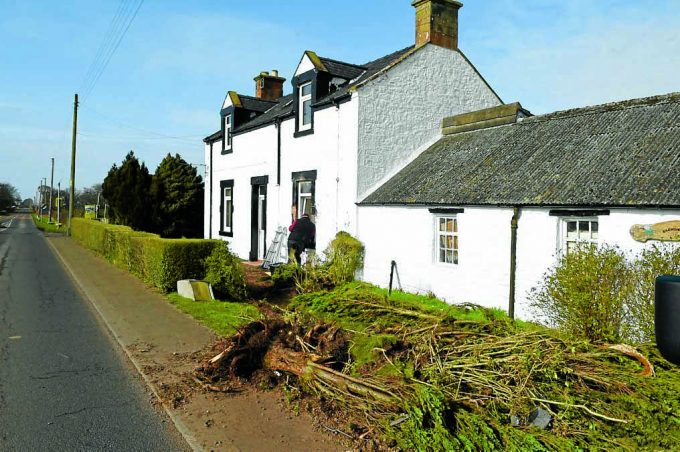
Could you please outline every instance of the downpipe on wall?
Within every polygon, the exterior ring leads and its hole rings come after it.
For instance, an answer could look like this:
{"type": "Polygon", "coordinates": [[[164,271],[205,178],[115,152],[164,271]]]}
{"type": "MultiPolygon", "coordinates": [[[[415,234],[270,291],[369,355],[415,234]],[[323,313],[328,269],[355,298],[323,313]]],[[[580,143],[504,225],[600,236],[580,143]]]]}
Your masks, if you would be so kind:
{"type": "Polygon", "coordinates": [[[513,215],[511,219],[511,238],[510,261],[509,292],[508,314],[511,319],[515,319],[515,295],[516,273],[517,241],[518,222],[521,215],[521,209],[518,205],[513,208],[513,215]]]}

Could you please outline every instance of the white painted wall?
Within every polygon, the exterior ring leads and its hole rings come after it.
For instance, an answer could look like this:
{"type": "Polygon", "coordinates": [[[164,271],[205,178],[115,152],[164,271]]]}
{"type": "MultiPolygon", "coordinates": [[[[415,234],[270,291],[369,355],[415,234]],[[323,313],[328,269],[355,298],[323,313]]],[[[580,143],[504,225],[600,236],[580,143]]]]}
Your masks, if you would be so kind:
{"type": "MultiPolygon", "coordinates": [[[[314,134],[294,138],[294,119],[288,119],[281,124],[281,185],[277,186],[277,130],[274,124],[233,136],[233,153],[221,155],[221,141],[213,144],[213,204],[212,237],[229,241],[232,250],[240,257],[245,259],[249,258],[251,226],[251,177],[269,175],[267,198],[267,247],[272,242],[277,226],[290,226],[293,184],[291,178],[293,172],[317,170],[316,203],[317,249],[322,252],[338,230],[354,231],[356,212],[355,199],[356,185],[357,131],[357,101],[351,101],[315,112],[314,134]],[[219,210],[221,198],[220,181],[234,179],[233,237],[219,236],[220,224],[219,210]]],[[[209,211],[209,191],[206,189],[206,225],[209,211]]],[[[206,162],[209,162],[209,153],[206,145],[206,162]]]]}
{"type": "MultiPolygon", "coordinates": [[[[441,264],[435,261],[435,215],[423,207],[384,207],[360,206],[359,211],[359,238],[366,246],[364,280],[385,287],[389,284],[390,261],[396,261],[401,285],[405,291],[420,293],[432,292],[439,297],[453,303],[473,302],[488,307],[506,307],[503,303],[507,301],[507,283],[509,276],[509,250],[511,209],[466,207],[464,213],[457,214],[459,233],[459,265],[441,264]]],[[[396,277],[392,287],[397,287],[396,277]]]]}
{"type": "MultiPolygon", "coordinates": [[[[490,207],[465,207],[464,213],[458,214],[459,238],[459,265],[435,263],[435,241],[434,216],[425,207],[396,207],[360,206],[359,211],[359,238],[366,246],[364,280],[385,287],[389,284],[390,260],[396,260],[403,290],[420,293],[432,292],[437,296],[451,303],[471,302],[489,307],[508,309],[510,253],[510,223],[513,209],[490,207]]],[[[550,216],[548,208],[528,208],[522,210],[518,226],[515,316],[525,319],[533,318],[528,299],[529,292],[540,283],[545,273],[556,263],[558,250],[561,245],[559,226],[561,218],[550,216]]],[[[633,240],[628,231],[633,224],[650,224],[680,218],[680,210],[611,209],[610,215],[598,216],[600,242],[618,246],[631,257],[657,242],[641,243],[633,240]]]]}
{"type": "Polygon", "coordinates": [[[358,200],[362,199],[388,177],[404,166],[425,145],[440,135],[441,122],[444,117],[499,105],[501,102],[466,59],[458,52],[429,44],[418,50],[390,70],[358,89],[359,99],[359,119],[358,200]]]}

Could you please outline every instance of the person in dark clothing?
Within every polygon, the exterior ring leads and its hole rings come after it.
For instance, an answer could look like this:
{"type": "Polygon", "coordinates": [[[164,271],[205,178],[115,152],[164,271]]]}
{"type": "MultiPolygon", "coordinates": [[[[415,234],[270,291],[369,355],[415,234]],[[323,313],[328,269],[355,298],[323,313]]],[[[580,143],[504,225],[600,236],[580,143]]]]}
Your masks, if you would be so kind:
{"type": "Polygon", "coordinates": [[[314,224],[307,213],[303,214],[299,219],[295,219],[297,211],[295,207],[293,207],[293,216],[294,220],[289,229],[290,233],[288,239],[287,245],[288,243],[289,254],[293,250],[295,259],[298,265],[301,263],[301,253],[306,249],[316,249],[315,237],[316,229],[314,224]]]}

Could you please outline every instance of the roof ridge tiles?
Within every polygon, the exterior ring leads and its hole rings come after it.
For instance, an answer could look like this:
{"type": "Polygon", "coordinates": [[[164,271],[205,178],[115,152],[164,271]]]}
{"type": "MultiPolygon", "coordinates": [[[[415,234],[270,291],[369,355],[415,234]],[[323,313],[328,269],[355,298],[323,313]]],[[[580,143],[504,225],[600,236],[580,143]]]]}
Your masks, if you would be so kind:
{"type": "Polygon", "coordinates": [[[659,104],[667,103],[680,102],[680,92],[672,92],[666,94],[616,101],[588,106],[555,111],[526,118],[517,124],[554,120],[602,113],[608,111],[619,111],[628,109],[648,107],[659,104]]]}

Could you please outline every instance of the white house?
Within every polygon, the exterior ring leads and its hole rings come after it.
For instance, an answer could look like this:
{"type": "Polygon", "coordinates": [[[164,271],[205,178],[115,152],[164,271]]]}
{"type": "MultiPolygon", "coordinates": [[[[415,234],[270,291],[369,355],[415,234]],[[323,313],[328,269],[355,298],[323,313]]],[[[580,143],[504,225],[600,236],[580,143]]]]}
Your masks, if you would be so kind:
{"type": "MultiPolygon", "coordinates": [[[[367,246],[364,279],[385,286],[389,281],[391,262],[395,261],[400,283],[406,291],[431,292],[451,302],[469,302],[506,309],[525,319],[532,317],[526,297],[560,255],[580,241],[615,245],[633,254],[655,242],[637,240],[654,237],[654,224],[680,219],[680,93],[532,116],[515,103],[442,120],[442,136],[438,141],[360,203],[358,237],[367,246]]],[[[668,224],[661,232],[675,232],[679,238],[680,223],[668,224]]]]}
{"type": "Polygon", "coordinates": [[[454,0],[418,0],[413,2],[416,13],[416,44],[365,64],[353,64],[322,57],[311,51],[304,52],[292,78],[292,94],[283,95],[284,80],[276,71],[260,73],[255,79],[255,97],[228,91],[220,111],[221,129],[205,139],[205,160],[208,170],[205,201],[205,237],[226,239],[239,257],[255,260],[262,258],[278,227],[291,224],[291,206],[295,205],[299,214],[309,212],[317,226],[317,248],[322,251],[338,230],[357,234],[357,203],[440,137],[439,120],[445,116],[501,105],[501,101],[458,47],[458,10],[462,5],[454,0]]]}
{"type": "Polygon", "coordinates": [[[416,44],[376,60],[358,65],[321,57],[311,51],[304,52],[292,78],[292,94],[283,95],[284,79],[275,71],[258,74],[254,97],[228,91],[220,110],[221,129],[204,139],[206,164],[205,237],[229,240],[232,250],[243,259],[261,260],[277,228],[291,224],[291,206],[311,214],[317,226],[317,248],[322,251],[339,229],[359,237],[366,249],[363,279],[387,287],[394,261],[401,287],[411,292],[431,292],[450,302],[469,302],[506,309],[521,318],[531,317],[526,296],[561,254],[578,241],[608,242],[635,253],[647,245],[632,238],[631,227],[648,232],[653,224],[680,217],[680,95],[674,94],[534,116],[517,104],[504,104],[458,48],[458,9],[463,5],[453,0],[413,0],[416,13],[416,44]]]}

